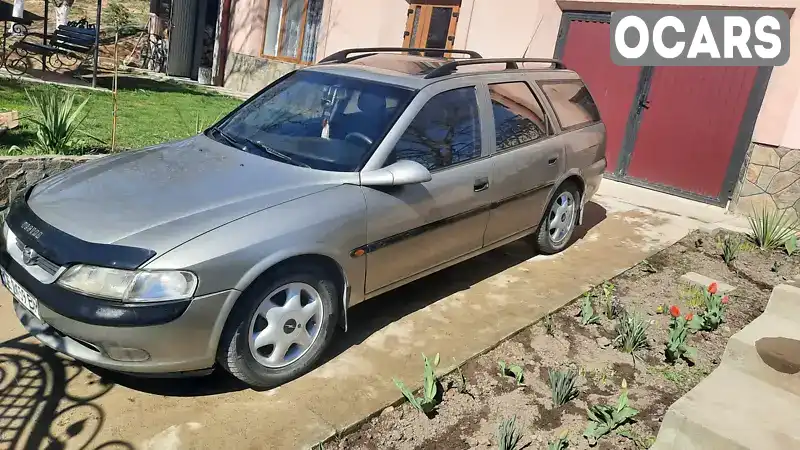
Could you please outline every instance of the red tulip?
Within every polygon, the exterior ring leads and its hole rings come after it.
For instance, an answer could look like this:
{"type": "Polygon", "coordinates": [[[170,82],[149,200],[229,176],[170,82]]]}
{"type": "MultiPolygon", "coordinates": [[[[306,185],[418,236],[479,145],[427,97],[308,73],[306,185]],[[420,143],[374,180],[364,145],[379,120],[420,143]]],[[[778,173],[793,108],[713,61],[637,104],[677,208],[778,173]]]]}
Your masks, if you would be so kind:
{"type": "Polygon", "coordinates": [[[680,311],[678,307],[674,305],[672,305],[669,310],[672,317],[676,318],[680,316],[680,311]]]}
{"type": "Polygon", "coordinates": [[[712,282],[709,286],[708,288],[708,292],[713,295],[714,294],[716,294],[718,289],[718,286],[716,282],[712,282]]]}
{"type": "Polygon", "coordinates": [[[692,314],[691,312],[686,315],[685,320],[688,322],[692,320],[693,318],[693,312],[692,314]]]}
{"type": "Polygon", "coordinates": [[[727,305],[729,302],[730,301],[729,296],[725,295],[721,300],[721,303],[725,305],[727,305]]]}

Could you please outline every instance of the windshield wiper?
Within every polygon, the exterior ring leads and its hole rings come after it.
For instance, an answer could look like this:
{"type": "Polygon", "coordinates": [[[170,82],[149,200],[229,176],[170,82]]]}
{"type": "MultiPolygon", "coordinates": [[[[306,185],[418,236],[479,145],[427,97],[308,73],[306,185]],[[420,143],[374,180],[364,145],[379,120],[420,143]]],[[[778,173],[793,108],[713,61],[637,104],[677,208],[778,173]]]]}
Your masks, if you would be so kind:
{"type": "Polygon", "coordinates": [[[263,153],[271,156],[288,163],[306,168],[310,168],[310,166],[302,162],[296,160],[290,156],[286,154],[265,145],[260,142],[244,137],[241,138],[245,141],[256,148],[263,153]]]}
{"type": "Polygon", "coordinates": [[[273,157],[285,162],[302,167],[310,168],[310,166],[294,159],[288,155],[271,148],[261,143],[245,137],[238,139],[228,134],[218,127],[212,127],[211,130],[219,135],[231,145],[247,152],[247,146],[241,144],[241,140],[243,140],[252,147],[254,147],[262,153],[273,157]]]}
{"type": "Polygon", "coordinates": [[[222,130],[221,128],[217,127],[212,127],[210,130],[215,133],[219,135],[228,142],[229,145],[234,146],[238,148],[242,145],[234,138],[222,130]]]}

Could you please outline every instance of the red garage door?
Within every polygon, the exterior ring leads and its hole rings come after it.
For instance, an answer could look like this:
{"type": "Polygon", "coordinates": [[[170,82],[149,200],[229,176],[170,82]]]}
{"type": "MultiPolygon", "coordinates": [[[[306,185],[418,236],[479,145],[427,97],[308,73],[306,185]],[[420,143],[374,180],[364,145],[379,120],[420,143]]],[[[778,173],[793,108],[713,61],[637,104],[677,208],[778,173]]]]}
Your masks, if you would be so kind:
{"type": "Polygon", "coordinates": [[[623,143],[625,132],[634,98],[637,92],[641,68],[614,65],[610,57],[610,25],[604,22],[576,20],[569,23],[567,37],[561,58],[567,66],[581,75],[597,105],[607,129],[607,140],[606,145],[608,165],[607,172],[614,172],[617,168],[617,162],[623,143]]]}
{"type": "Polygon", "coordinates": [[[608,169],[615,178],[711,203],[725,203],[730,196],[744,157],[769,73],[754,67],[629,67],[615,65],[610,58],[610,16],[565,13],[555,55],[583,78],[596,101],[608,133],[607,147],[608,169]]]}
{"type": "Polygon", "coordinates": [[[720,197],[729,162],[733,156],[736,140],[756,76],[757,67],[659,67],[654,69],[647,97],[649,108],[643,111],[627,173],[632,178],[693,193],[703,197],[716,198],[720,197]]]}

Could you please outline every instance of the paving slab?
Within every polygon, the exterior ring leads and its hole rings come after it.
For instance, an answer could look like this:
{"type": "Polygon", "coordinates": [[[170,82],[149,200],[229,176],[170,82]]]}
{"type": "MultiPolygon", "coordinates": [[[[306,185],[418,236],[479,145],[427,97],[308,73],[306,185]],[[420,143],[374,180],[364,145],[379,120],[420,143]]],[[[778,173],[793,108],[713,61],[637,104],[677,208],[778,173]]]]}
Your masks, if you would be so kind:
{"type": "Polygon", "coordinates": [[[800,288],[782,284],[774,289],[764,313],[729,339],[720,366],[707,377],[670,407],[663,421],[653,450],[737,449],[760,450],[777,450],[800,448],[800,392],[800,296],[800,288]]]}
{"type": "Polygon", "coordinates": [[[695,219],[700,222],[698,229],[710,232],[720,228],[738,232],[749,232],[749,223],[747,218],[740,214],[729,211],[724,208],[694,201],[660,192],[643,188],[617,181],[605,179],[601,184],[598,194],[607,199],[613,199],[661,212],[695,219]]]}
{"type": "Polygon", "coordinates": [[[441,355],[441,373],[492,348],[507,337],[575,299],[591,287],[622,272],[682,238],[700,223],[695,220],[641,208],[619,199],[599,197],[587,207],[585,225],[577,232],[575,244],[555,257],[537,255],[526,241],[518,241],[354,307],[350,316],[350,330],[335,342],[328,361],[306,376],[265,393],[239,387],[222,373],[199,379],[152,380],[131,378],[88,368],[58,356],[25,337],[12,312],[10,299],[3,289],[0,298],[0,375],[0,403],[15,396],[25,397],[30,407],[15,412],[19,426],[3,433],[0,442],[11,442],[11,448],[39,448],[59,443],[65,445],[70,431],[79,435],[69,440],[91,448],[112,442],[104,448],[180,449],[257,448],[287,449],[308,448],[326,438],[349,429],[402,398],[391,377],[402,379],[411,387],[419,387],[422,371],[421,353],[441,355]],[[20,394],[13,390],[13,373],[29,373],[41,392],[20,394]]]}
{"type": "Polygon", "coordinates": [[[723,294],[728,294],[733,292],[736,288],[736,287],[720,281],[705,276],[694,272],[689,272],[681,276],[681,280],[706,290],[711,283],[717,283],[718,287],[718,293],[723,294]]]}

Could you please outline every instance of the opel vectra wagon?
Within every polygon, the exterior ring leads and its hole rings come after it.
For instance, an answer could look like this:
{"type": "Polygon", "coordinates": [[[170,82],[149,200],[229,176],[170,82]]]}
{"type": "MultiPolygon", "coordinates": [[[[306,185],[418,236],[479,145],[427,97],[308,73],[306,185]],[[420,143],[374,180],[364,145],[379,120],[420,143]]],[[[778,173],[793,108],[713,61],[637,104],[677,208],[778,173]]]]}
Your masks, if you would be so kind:
{"type": "Polygon", "coordinates": [[[10,205],[2,234],[1,279],[14,298],[14,310],[25,328],[45,345],[89,364],[126,373],[158,375],[204,373],[218,365],[251,386],[272,387],[314,368],[339,327],[346,329],[348,307],[494,248],[529,235],[542,253],[551,254],[567,248],[584,206],[598,188],[605,166],[605,129],[595,104],[581,78],[555,59],[486,59],[472,51],[416,49],[381,48],[342,50],[314,66],[292,72],[266,87],[205,132],[187,139],[100,158],[41,181],[10,205]]]}

